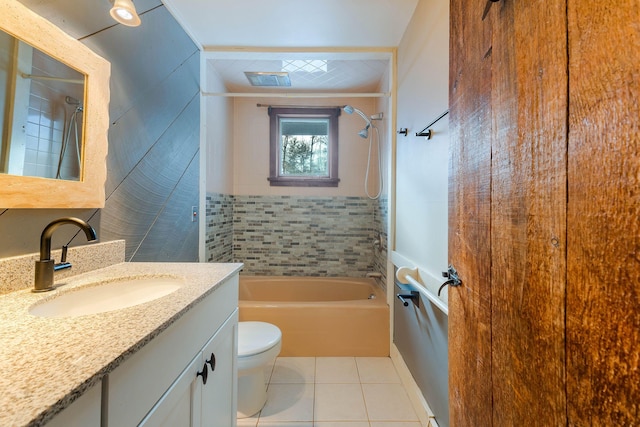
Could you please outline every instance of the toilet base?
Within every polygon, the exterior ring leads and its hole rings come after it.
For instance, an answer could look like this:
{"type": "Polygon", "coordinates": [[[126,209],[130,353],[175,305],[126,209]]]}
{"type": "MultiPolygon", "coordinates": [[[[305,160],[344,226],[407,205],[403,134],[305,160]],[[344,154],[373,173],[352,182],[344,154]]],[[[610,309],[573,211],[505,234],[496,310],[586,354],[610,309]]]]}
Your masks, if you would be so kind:
{"type": "Polygon", "coordinates": [[[245,418],[250,417],[258,413],[265,405],[267,396],[264,375],[261,368],[253,373],[246,375],[238,376],[238,391],[237,414],[237,418],[245,418]]]}

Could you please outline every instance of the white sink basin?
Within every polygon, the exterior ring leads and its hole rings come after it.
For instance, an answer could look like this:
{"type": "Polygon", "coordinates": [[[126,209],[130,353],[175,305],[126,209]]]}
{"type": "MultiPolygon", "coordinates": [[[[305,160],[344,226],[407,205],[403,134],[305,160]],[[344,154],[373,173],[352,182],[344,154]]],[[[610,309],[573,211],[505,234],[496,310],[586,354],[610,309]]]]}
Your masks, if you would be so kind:
{"type": "Polygon", "coordinates": [[[181,278],[160,276],[156,277],[143,276],[124,278],[102,283],[90,284],[75,291],[60,294],[52,299],[42,303],[37,303],[30,307],[29,312],[35,316],[51,318],[74,317],[111,311],[133,306],[154,300],[172,293],[184,285],[185,281],[181,278]]]}

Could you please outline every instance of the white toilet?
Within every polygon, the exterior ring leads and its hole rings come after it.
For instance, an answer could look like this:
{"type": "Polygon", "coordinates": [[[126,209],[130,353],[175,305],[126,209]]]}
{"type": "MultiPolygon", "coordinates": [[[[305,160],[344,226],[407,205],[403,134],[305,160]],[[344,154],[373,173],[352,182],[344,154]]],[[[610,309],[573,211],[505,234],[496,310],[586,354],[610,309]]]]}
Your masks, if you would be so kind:
{"type": "Polygon", "coordinates": [[[266,388],[264,374],[264,369],[268,364],[273,362],[280,352],[281,348],[281,332],[278,327],[270,323],[254,321],[243,321],[238,324],[238,357],[237,361],[238,373],[238,391],[237,418],[244,418],[249,417],[260,411],[266,403],[266,388]]]}

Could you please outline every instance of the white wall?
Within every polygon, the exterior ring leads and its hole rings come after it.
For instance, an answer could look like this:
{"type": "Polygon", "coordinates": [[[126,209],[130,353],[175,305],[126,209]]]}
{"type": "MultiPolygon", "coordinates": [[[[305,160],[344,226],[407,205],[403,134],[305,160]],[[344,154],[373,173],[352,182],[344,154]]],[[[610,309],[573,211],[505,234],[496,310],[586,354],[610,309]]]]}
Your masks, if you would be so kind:
{"type": "MultiPolygon", "coordinates": [[[[206,139],[203,151],[207,150],[204,162],[201,166],[206,182],[204,186],[206,193],[233,194],[233,159],[234,151],[233,147],[234,131],[233,102],[232,98],[213,96],[204,96],[203,101],[202,118],[205,128],[201,129],[202,137],[206,139]]],[[[213,69],[207,66],[205,61],[204,69],[207,77],[201,76],[201,81],[207,82],[203,92],[218,93],[226,92],[226,89],[213,69]]]]}
{"type": "Polygon", "coordinates": [[[444,0],[424,1],[419,3],[398,50],[397,128],[409,128],[409,136],[397,135],[395,238],[394,262],[399,263],[397,254],[401,256],[426,272],[420,276],[430,289],[437,291],[437,286],[442,281],[441,272],[447,269],[447,214],[448,146],[448,115],[431,128],[435,135],[429,140],[414,135],[448,108],[448,69],[449,21],[448,2],[444,0]]]}
{"type": "MultiPolygon", "coordinates": [[[[339,174],[340,182],[338,187],[271,187],[267,178],[269,174],[269,118],[267,109],[256,104],[275,105],[309,105],[328,106],[351,105],[361,110],[367,115],[377,113],[373,99],[365,98],[342,98],[338,99],[324,98],[308,99],[266,98],[236,98],[234,102],[234,195],[291,195],[314,196],[364,196],[364,180],[367,162],[368,141],[358,136],[358,131],[365,126],[364,120],[356,114],[350,115],[343,112],[339,118],[339,174]]],[[[369,179],[377,183],[377,168],[374,167],[369,179]]]]}

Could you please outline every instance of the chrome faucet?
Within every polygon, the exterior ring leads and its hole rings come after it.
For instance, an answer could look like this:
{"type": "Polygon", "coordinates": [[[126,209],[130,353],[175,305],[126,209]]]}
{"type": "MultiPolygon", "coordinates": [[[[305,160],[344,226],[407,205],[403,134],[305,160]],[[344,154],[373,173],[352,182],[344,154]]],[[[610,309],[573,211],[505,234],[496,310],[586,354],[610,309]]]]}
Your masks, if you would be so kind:
{"type": "Polygon", "coordinates": [[[90,225],[81,219],[70,217],[65,217],[53,221],[46,226],[41,234],[40,247],[40,260],[35,262],[35,279],[33,292],[44,292],[53,290],[54,276],[54,271],[63,268],[68,268],[72,265],[66,262],[66,247],[63,247],[63,258],[61,263],[57,266],[51,256],[51,240],[53,232],[60,226],[64,224],[74,224],[84,231],[88,241],[95,241],[97,238],[95,231],[90,225]]]}

